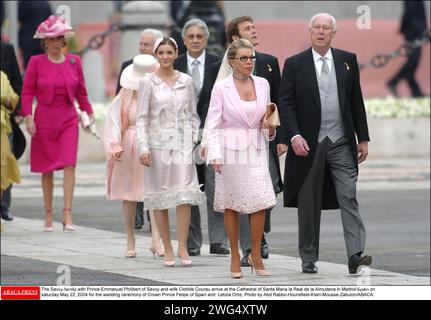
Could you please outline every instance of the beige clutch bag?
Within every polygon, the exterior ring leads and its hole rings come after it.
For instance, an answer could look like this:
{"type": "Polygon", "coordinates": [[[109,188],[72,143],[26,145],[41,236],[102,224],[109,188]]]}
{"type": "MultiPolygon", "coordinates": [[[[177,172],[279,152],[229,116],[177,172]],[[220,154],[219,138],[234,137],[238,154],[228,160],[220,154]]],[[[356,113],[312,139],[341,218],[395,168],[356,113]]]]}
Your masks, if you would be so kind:
{"type": "Polygon", "coordinates": [[[81,119],[81,123],[83,130],[92,134],[98,139],[100,139],[100,136],[94,123],[91,123],[90,119],[87,113],[88,112],[82,111],[80,115],[81,119]]]}
{"type": "Polygon", "coordinates": [[[279,126],[280,126],[280,120],[277,106],[275,103],[271,103],[267,105],[266,115],[265,117],[268,123],[268,124],[271,128],[275,128],[279,126]]]}

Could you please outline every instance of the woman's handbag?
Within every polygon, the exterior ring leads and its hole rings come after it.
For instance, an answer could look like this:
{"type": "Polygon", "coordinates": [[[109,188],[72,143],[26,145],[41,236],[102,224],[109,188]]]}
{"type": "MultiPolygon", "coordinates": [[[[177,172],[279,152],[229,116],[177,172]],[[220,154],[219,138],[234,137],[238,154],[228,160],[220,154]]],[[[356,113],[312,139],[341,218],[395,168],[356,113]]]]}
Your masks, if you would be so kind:
{"type": "Polygon", "coordinates": [[[277,106],[275,103],[271,103],[267,105],[266,115],[265,118],[268,123],[269,127],[276,129],[279,125],[280,127],[280,120],[277,106]]]}
{"type": "Polygon", "coordinates": [[[81,121],[81,123],[83,130],[92,134],[98,139],[100,139],[100,136],[97,130],[95,123],[91,123],[89,116],[86,111],[82,111],[80,115],[81,121]]]}

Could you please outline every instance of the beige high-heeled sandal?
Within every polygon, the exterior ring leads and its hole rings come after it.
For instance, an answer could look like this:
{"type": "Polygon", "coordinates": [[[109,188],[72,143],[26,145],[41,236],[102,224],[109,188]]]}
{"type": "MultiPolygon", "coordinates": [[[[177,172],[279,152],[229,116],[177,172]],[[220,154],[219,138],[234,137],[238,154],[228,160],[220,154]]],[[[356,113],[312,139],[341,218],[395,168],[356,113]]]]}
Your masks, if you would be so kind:
{"type": "MultiPolygon", "coordinates": [[[[66,224],[66,223],[63,219],[62,223],[63,227],[63,232],[66,231],[74,231],[76,230],[73,224],[66,224]]],[[[64,208],[63,211],[63,218],[65,213],[69,213],[69,214],[71,213],[71,209],[64,208]]]]}
{"type": "Polygon", "coordinates": [[[231,277],[234,279],[238,279],[243,278],[243,274],[240,270],[240,272],[231,272],[231,277]]]}
{"type": "Polygon", "coordinates": [[[131,250],[127,251],[127,252],[125,256],[128,258],[136,258],[137,256],[136,251],[134,250],[131,250]]]}
{"type": "MultiPolygon", "coordinates": [[[[45,226],[44,224],[43,231],[46,232],[53,232],[53,222],[51,222],[51,226],[47,226],[46,224],[46,220],[45,222],[45,226]]],[[[52,209],[49,209],[45,210],[45,212],[51,214],[52,216],[52,209]]]]}
{"type": "Polygon", "coordinates": [[[248,256],[248,261],[250,265],[251,269],[251,274],[253,274],[253,269],[255,269],[255,274],[258,276],[271,276],[271,273],[268,271],[264,269],[259,270],[254,267],[254,264],[252,260],[251,255],[248,256]]]}
{"type": "Polygon", "coordinates": [[[192,260],[189,258],[191,257],[189,257],[185,259],[181,258],[181,257],[178,253],[178,257],[180,258],[181,265],[185,267],[191,266],[192,264],[192,260]]]}
{"type": "Polygon", "coordinates": [[[156,247],[151,246],[149,249],[153,255],[153,260],[157,254],[158,257],[164,257],[165,253],[162,249],[157,250],[157,249],[154,248],[156,247]]]}

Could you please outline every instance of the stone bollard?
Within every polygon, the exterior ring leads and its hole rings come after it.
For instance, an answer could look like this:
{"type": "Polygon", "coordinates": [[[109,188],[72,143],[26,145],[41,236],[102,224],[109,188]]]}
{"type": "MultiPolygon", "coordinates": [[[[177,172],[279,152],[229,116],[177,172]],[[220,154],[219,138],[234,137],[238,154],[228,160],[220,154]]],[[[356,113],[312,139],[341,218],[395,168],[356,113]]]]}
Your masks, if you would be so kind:
{"type": "Polygon", "coordinates": [[[122,13],[122,23],[126,28],[121,35],[120,59],[119,60],[121,63],[132,58],[139,53],[139,39],[142,31],[146,28],[152,28],[164,31],[168,22],[169,17],[166,5],[160,1],[131,1],[123,6],[122,13]]]}

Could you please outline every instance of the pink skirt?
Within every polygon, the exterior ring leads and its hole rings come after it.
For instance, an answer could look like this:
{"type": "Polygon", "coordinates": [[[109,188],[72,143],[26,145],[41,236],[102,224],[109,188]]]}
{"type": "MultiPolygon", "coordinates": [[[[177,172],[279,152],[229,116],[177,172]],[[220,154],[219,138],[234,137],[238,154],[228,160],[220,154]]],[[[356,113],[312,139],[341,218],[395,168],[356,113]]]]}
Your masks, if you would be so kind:
{"type": "Polygon", "coordinates": [[[144,194],[144,166],[141,164],[136,151],[136,147],[135,138],[136,130],[135,126],[130,126],[125,133],[121,144],[124,150],[120,160],[116,161],[112,159],[108,160],[107,197],[110,200],[142,201],[144,194]]]}
{"type": "Polygon", "coordinates": [[[222,212],[226,209],[230,209],[242,214],[250,214],[276,206],[276,197],[270,176],[268,165],[268,151],[265,149],[258,150],[251,144],[248,149],[240,151],[236,150],[224,150],[224,162],[221,173],[215,173],[215,188],[214,211],[222,212]]]}

